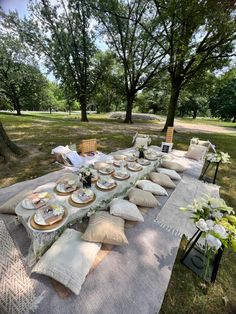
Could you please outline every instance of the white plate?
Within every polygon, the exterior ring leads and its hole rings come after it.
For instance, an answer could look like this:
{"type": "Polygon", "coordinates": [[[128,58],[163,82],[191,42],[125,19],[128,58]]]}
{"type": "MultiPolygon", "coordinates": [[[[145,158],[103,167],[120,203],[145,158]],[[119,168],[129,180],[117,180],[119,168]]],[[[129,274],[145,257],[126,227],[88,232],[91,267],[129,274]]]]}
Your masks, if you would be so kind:
{"type": "Polygon", "coordinates": [[[116,160],[113,162],[115,166],[120,167],[123,165],[125,167],[127,165],[127,161],[123,160],[116,160]]]}
{"type": "Polygon", "coordinates": [[[155,153],[146,153],[145,156],[146,159],[151,160],[156,160],[158,157],[159,156],[155,153]]]}
{"type": "Polygon", "coordinates": [[[116,186],[116,184],[115,180],[114,180],[111,178],[107,179],[101,179],[97,181],[97,186],[102,189],[108,190],[111,189],[116,186]],[[111,184],[108,186],[106,186],[105,182],[109,182],[111,184]]]}
{"type": "Polygon", "coordinates": [[[119,171],[119,170],[115,172],[113,176],[118,179],[123,180],[128,179],[130,176],[128,172],[124,171],[119,171]]]}
{"type": "Polygon", "coordinates": [[[92,200],[94,196],[94,192],[92,190],[88,189],[79,189],[79,190],[72,193],[71,198],[73,202],[80,204],[84,204],[88,203],[92,200]],[[82,193],[84,193],[89,196],[89,199],[88,200],[84,200],[81,198],[80,198],[82,193]]]}
{"type": "Polygon", "coordinates": [[[128,164],[127,168],[132,171],[139,171],[143,169],[141,165],[137,163],[133,163],[135,164],[128,164]]]}
{"type": "Polygon", "coordinates": [[[99,169],[99,172],[102,174],[107,174],[105,175],[111,174],[114,170],[114,168],[112,167],[106,167],[99,169]]]}
{"type": "Polygon", "coordinates": [[[125,160],[127,160],[129,162],[133,162],[137,160],[137,157],[132,155],[128,155],[130,156],[126,156],[125,160]]]}
{"type": "Polygon", "coordinates": [[[73,189],[69,190],[65,189],[65,183],[58,183],[56,187],[56,190],[61,193],[69,193],[67,194],[71,193],[76,190],[77,186],[73,187],[73,189]]]}
{"type": "Polygon", "coordinates": [[[142,158],[140,159],[137,160],[137,161],[140,165],[144,165],[145,166],[150,165],[150,161],[142,158]]]}
{"type": "MultiPolygon", "coordinates": [[[[36,207],[34,203],[32,201],[31,197],[29,197],[27,198],[23,200],[22,200],[21,204],[24,209],[28,209],[30,210],[39,208],[40,207],[36,207]]],[[[32,193],[34,194],[31,196],[35,195],[35,197],[42,195],[43,196],[45,194],[49,196],[47,198],[43,197],[41,198],[46,200],[46,201],[41,207],[46,205],[51,198],[51,195],[47,192],[40,192],[36,193],[32,193]]]]}
{"type": "MultiPolygon", "coordinates": [[[[35,216],[34,214],[34,220],[36,224],[44,226],[50,225],[46,223],[42,215],[41,211],[43,211],[43,209],[39,209],[36,212],[35,216]]],[[[57,214],[56,215],[57,211],[52,209],[54,213],[54,216],[59,216],[63,214],[64,214],[65,210],[63,206],[58,204],[54,204],[59,208],[57,209],[61,212],[57,212],[59,213],[57,214]]],[[[52,205],[53,207],[53,204],[52,205]]]]}

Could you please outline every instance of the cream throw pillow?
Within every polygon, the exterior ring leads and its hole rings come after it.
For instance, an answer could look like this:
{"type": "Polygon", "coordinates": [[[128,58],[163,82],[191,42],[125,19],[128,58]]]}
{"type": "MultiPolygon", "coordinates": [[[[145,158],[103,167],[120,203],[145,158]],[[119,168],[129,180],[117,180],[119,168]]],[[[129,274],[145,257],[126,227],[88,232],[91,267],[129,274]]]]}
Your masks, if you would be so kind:
{"type": "Polygon", "coordinates": [[[90,217],[88,226],[85,232],[82,237],[82,239],[91,242],[97,242],[116,245],[128,244],[128,241],[125,235],[124,230],[124,221],[122,218],[111,215],[105,211],[98,211],[90,217]]]}
{"type": "Polygon", "coordinates": [[[159,168],[159,166],[156,170],[160,173],[162,173],[168,175],[171,179],[176,180],[181,180],[181,176],[174,170],[163,168],[159,168]]]}
{"type": "Polygon", "coordinates": [[[185,156],[185,157],[199,161],[204,159],[205,156],[207,152],[207,147],[200,145],[195,145],[193,144],[189,146],[188,151],[185,156]]]}
{"type": "Polygon", "coordinates": [[[0,206],[0,213],[3,214],[15,214],[15,208],[18,204],[19,203],[29,195],[33,193],[34,192],[28,189],[26,189],[20,192],[0,206]]]}
{"type": "Polygon", "coordinates": [[[143,146],[147,149],[149,141],[149,140],[148,136],[147,138],[138,138],[140,137],[136,138],[134,145],[134,147],[138,147],[143,146]]]}
{"type": "Polygon", "coordinates": [[[178,172],[182,172],[186,170],[186,167],[182,165],[177,162],[170,160],[162,160],[161,162],[161,166],[165,168],[166,168],[177,171],[178,172]]]}
{"type": "Polygon", "coordinates": [[[137,188],[134,188],[130,190],[128,194],[129,200],[131,202],[135,204],[140,206],[153,208],[159,206],[160,206],[160,204],[157,199],[153,196],[151,192],[145,191],[142,190],[137,188]]]}
{"type": "Polygon", "coordinates": [[[175,188],[176,186],[173,181],[172,181],[168,175],[162,173],[152,172],[149,175],[149,177],[153,182],[158,184],[166,188],[175,188]]]}
{"type": "Polygon", "coordinates": [[[41,258],[35,266],[32,271],[33,272],[45,275],[50,277],[56,280],[61,283],[72,291],[77,295],[80,293],[81,287],[95,259],[97,254],[100,249],[101,245],[100,243],[92,243],[81,240],[81,233],[75,230],[71,229],[66,229],[62,235],[59,238],[51,247],[41,258]]]}
{"type": "Polygon", "coordinates": [[[110,214],[121,217],[122,218],[127,220],[134,221],[143,222],[144,220],[143,216],[142,215],[136,205],[126,200],[122,199],[114,198],[110,204],[110,214]]]}
{"type": "Polygon", "coordinates": [[[136,185],[143,190],[146,191],[150,192],[157,195],[166,196],[168,195],[167,191],[162,187],[158,184],[151,182],[153,181],[145,180],[139,180],[136,185]]]}

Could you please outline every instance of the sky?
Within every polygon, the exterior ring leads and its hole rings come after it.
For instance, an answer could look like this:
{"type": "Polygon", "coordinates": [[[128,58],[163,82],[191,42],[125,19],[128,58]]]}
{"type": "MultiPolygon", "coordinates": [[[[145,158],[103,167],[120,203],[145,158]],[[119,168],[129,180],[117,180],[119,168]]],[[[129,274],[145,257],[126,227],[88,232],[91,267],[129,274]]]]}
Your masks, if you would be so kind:
{"type": "Polygon", "coordinates": [[[0,0],[0,5],[3,9],[4,11],[8,12],[10,10],[12,11],[17,10],[20,16],[23,17],[25,16],[23,15],[27,15],[27,8],[28,0],[0,0]]]}

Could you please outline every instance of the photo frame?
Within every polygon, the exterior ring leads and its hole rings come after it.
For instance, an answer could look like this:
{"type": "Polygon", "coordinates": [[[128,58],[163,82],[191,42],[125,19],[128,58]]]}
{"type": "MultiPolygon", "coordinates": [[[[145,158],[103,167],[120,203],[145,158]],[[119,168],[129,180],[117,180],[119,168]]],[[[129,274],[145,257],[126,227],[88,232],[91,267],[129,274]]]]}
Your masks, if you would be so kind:
{"type": "Polygon", "coordinates": [[[162,142],[161,147],[161,152],[168,153],[172,151],[173,143],[162,142]]]}

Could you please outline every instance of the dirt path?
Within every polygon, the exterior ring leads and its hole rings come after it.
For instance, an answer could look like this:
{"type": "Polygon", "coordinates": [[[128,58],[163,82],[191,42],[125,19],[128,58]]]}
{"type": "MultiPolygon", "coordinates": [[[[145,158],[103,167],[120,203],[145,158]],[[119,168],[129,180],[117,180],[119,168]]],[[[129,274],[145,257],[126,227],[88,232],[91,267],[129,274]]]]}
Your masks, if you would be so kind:
{"type": "Polygon", "coordinates": [[[176,121],[175,124],[176,131],[186,132],[190,132],[211,133],[220,133],[231,134],[236,136],[236,130],[235,128],[227,127],[223,127],[214,125],[200,124],[194,124],[179,122],[181,121],[176,121]]]}

